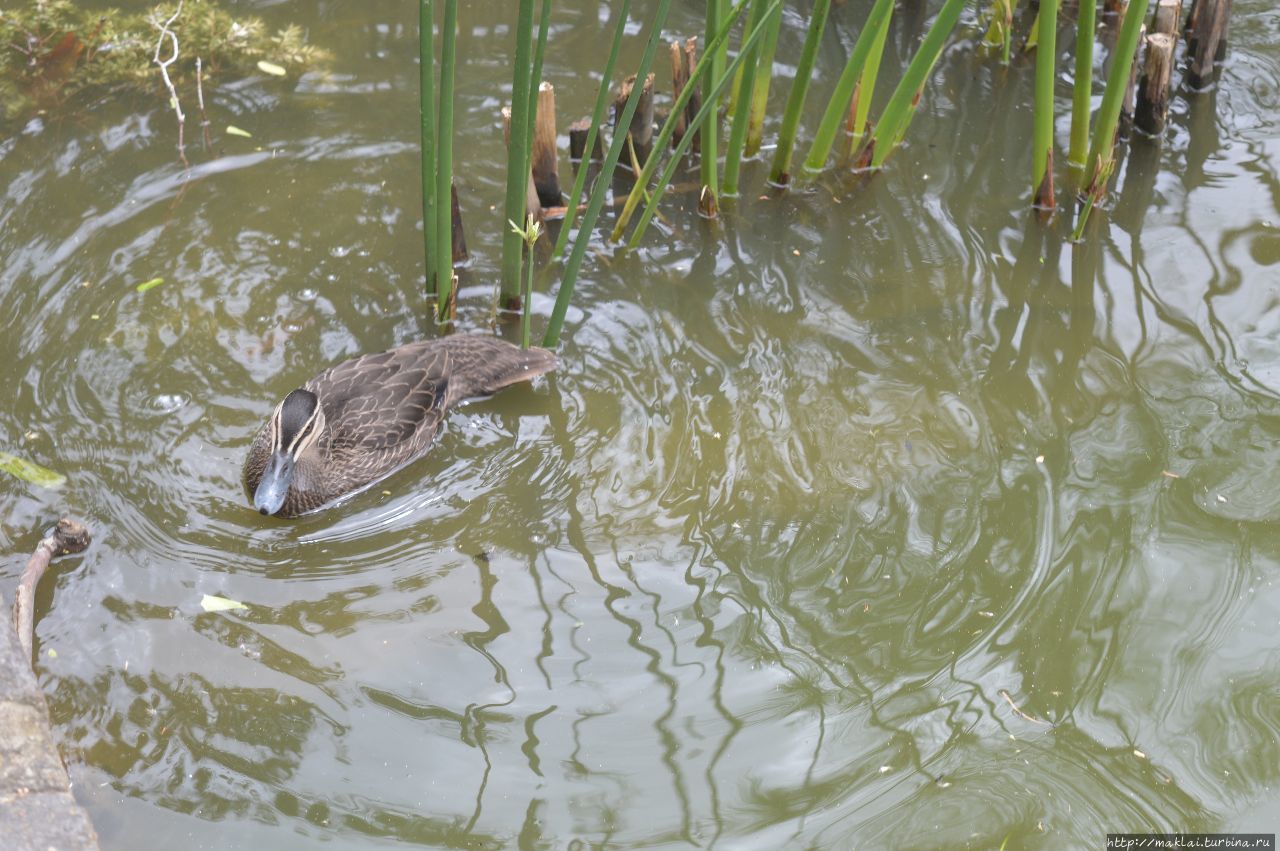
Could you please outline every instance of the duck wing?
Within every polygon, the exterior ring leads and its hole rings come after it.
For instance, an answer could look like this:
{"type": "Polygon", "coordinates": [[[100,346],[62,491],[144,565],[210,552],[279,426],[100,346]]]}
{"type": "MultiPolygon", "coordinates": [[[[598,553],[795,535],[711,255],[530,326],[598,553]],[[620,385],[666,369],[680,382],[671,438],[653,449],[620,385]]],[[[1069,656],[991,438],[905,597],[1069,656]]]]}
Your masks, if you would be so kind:
{"type": "Polygon", "coordinates": [[[384,463],[398,463],[426,447],[436,432],[448,401],[451,367],[450,351],[429,341],[356,358],[339,364],[314,378],[307,386],[319,396],[325,415],[332,452],[349,452],[365,456],[389,453],[398,457],[386,459],[384,463]]]}
{"type": "Polygon", "coordinates": [[[449,377],[449,404],[469,398],[491,395],[510,385],[533,378],[555,369],[558,361],[552,352],[534,347],[523,349],[502,339],[484,334],[462,334],[443,338],[437,342],[449,352],[451,371],[449,377]]]}

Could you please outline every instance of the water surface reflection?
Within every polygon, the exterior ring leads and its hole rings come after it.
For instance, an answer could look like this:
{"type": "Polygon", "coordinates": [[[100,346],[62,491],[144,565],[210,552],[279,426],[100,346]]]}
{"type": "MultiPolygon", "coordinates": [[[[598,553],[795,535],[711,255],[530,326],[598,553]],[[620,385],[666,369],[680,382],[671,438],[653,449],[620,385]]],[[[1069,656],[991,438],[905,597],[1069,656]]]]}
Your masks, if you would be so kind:
{"type": "MultiPolygon", "coordinates": [[[[24,324],[4,341],[2,441],[70,477],[59,493],[4,480],[0,542],[15,553],[57,512],[82,516],[98,533],[93,550],[60,566],[41,599],[39,669],[80,794],[108,847],[166,844],[291,848],[329,839],[359,847],[409,842],[434,847],[903,847],[1094,846],[1108,829],[1256,829],[1276,800],[1280,711],[1276,698],[1280,502],[1267,486],[1277,444],[1275,97],[1280,74],[1265,6],[1240,2],[1231,63],[1217,93],[1179,99],[1167,143],[1129,155],[1111,215],[1079,246],[1025,216],[1021,137],[1030,68],[997,72],[962,45],[949,52],[892,172],[868,184],[836,174],[791,197],[744,198],[713,226],[681,208],[631,256],[603,248],[587,266],[557,374],[452,413],[432,455],[335,512],[289,524],[265,523],[246,507],[238,476],[244,448],[276,398],[330,362],[433,333],[420,291],[413,20],[399,4],[266,6],[263,15],[309,17],[313,36],[338,56],[333,74],[288,90],[261,79],[217,92],[213,120],[252,128],[253,143],[225,137],[186,174],[173,156],[169,115],[107,102],[83,121],[37,123],[0,146],[0,308],[24,324]],[[244,601],[244,613],[202,613],[203,593],[244,601]],[[160,275],[166,284],[139,295],[132,285],[160,275]]],[[[503,3],[464,4],[460,149],[477,164],[500,158],[494,113],[509,73],[503,3]]],[[[486,327],[496,273],[501,172],[469,165],[461,177],[474,261],[463,277],[462,326],[486,327]]],[[[567,115],[589,109],[594,50],[605,32],[596,7],[565,8],[548,69],[567,115]]],[[[867,4],[840,5],[821,74],[836,75],[867,4]]],[[[924,22],[905,16],[891,41],[900,55],[924,22]]],[[[676,10],[672,32],[697,31],[699,11],[676,10]]]]}

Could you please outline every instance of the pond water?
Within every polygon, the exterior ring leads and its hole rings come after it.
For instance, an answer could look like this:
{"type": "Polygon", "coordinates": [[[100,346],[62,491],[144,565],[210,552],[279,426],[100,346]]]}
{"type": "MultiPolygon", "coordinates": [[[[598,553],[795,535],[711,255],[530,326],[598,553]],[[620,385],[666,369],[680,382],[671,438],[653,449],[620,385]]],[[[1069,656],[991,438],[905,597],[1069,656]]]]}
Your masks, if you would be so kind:
{"type": "MultiPolygon", "coordinates": [[[[210,94],[213,150],[188,125],[189,172],[175,156],[175,121],[159,98],[103,98],[86,111],[35,118],[0,141],[0,397],[0,446],[67,475],[59,491],[0,476],[0,576],[7,595],[41,530],[63,513],[84,520],[97,536],[85,556],[58,562],[38,596],[37,669],[76,788],[107,849],[368,847],[601,848],[1100,847],[1108,830],[1275,830],[1280,804],[1280,498],[1280,274],[1280,20],[1264,0],[1236,2],[1228,66],[1215,92],[1177,94],[1164,147],[1140,145],[1125,159],[1113,205],[1078,246],[1028,216],[1031,64],[1001,70],[962,41],[942,58],[907,141],[887,172],[866,184],[834,174],[785,198],[764,193],[761,163],[746,173],[747,197],[712,224],[674,197],[639,251],[627,255],[601,242],[584,267],[554,376],[454,411],[430,455],[337,510],[287,523],[249,509],[239,473],[251,436],[284,393],[338,360],[438,333],[421,290],[415,5],[382,1],[236,4],[279,25],[295,21],[335,56],[330,74],[224,82],[210,94]],[[246,611],[204,613],[204,594],[243,601],[246,611]]],[[[472,263],[462,276],[460,327],[490,328],[502,230],[501,104],[510,85],[513,3],[461,3],[457,160],[472,263]]],[[[558,87],[562,126],[589,111],[612,24],[607,3],[557,2],[545,76],[558,87]]],[[[820,92],[836,77],[870,2],[837,4],[817,68],[820,92]]],[[[907,3],[893,26],[886,77],[891,83],[937,4],[907,3]]],[[[781,74],[796,57],[809,6],[797,4],[778,50],[781,74]]],[[[667,34],[699,33],[702,3],[678,2],[667,34]]],[[[1066,141],[1069,80],[1061,78],[1058,141],[1066,141]]],[[[634,67],[643,46],[637,25],[620,61],[634,67]]],[[[535,324],[550,313],[545,281],[535,324]]]]}

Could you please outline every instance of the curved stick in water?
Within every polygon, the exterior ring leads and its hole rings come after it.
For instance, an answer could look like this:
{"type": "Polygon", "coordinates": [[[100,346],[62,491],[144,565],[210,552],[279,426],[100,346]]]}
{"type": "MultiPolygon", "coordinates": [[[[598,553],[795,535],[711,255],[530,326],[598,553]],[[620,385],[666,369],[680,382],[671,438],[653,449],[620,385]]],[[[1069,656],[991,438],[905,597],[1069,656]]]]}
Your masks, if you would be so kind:
{"type": "Polygon", "coordinates": [[[14,607],[14,620],[19,640],[28,659],[32,659],[34,618],[34,599],[36,586],[54,556],[82,552],[89,545],[91,537],[87,528],[78,522],[64,517],[39,543],[28,562],[21,578],[14,607]]]}

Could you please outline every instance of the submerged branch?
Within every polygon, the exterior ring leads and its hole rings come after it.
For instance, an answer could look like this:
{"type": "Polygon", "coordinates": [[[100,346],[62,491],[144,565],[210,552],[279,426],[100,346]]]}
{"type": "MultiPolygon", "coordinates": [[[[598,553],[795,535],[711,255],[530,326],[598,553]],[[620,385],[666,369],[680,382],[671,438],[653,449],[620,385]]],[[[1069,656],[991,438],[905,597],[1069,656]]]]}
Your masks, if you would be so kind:
{"type": "Polygon", "coordinates": [[[19,639],[28,660],[32,659],[34,619],[34,600],[36,587],[54,556],[79,553],[87,548],[91,540],[91,535],[86,527],[74,520],[63,518],[56,525],[37,545],[22,574],[14,606],[14,620],[19,639]]]}

